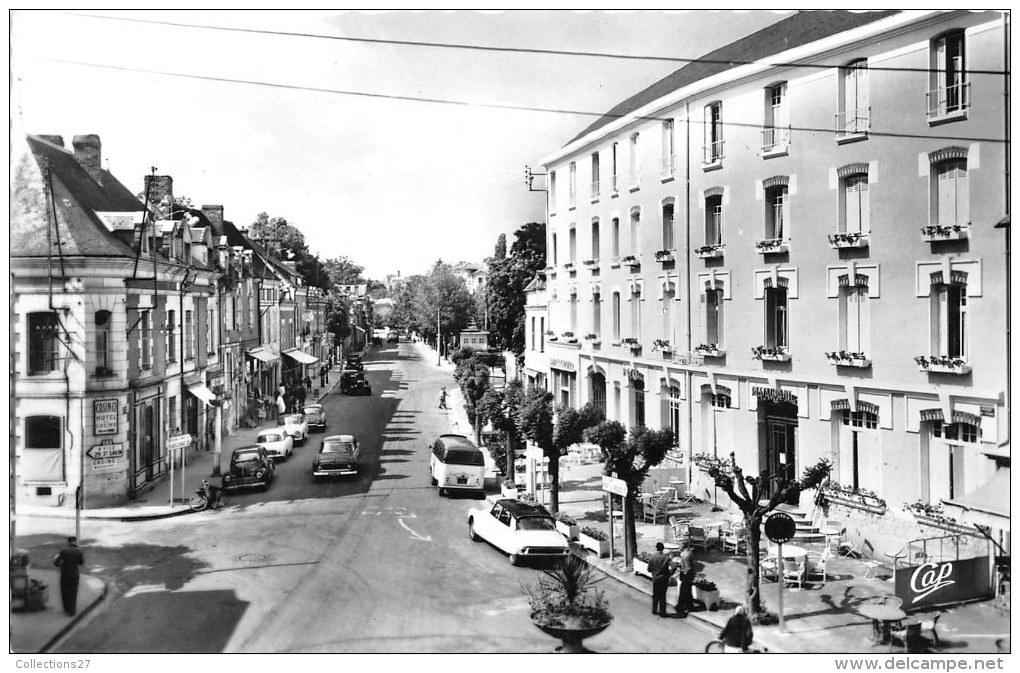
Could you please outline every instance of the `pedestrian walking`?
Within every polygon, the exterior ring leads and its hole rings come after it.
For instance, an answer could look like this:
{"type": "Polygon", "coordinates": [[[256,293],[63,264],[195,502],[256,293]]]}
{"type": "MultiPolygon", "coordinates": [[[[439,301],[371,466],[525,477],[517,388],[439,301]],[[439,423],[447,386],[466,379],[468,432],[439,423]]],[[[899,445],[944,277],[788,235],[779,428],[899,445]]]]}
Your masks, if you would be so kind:
{"type": "Polygon", "coordinates": [[[663,553],[664,547],[663,542],[657,542],[655,551],[648,562],[648,570],[652,577],[652,614],[666,617],[666,595],[670,576],[673,570],[669,558],[663,553]]]}
{"type": "Polygon", "coordinates": [[[277,397],[276,404],[278,415],[281,416],[285,414],[287,406],[283,394],[279,394],[277,397]]]}
{"type": "Polygon", "coordinates": [[[439,408],[444,409],[448,409],[446,402],[447,396],[445,385],[441,390],[440,395],[439,408]]]}
{"type": "Polygon", "coordinates": [[[76,605],[78,588],[80,576],[80,567],[84,562],[83,554],[77,545],[77,539],[74,535],[67,538],[67,545],[54,557],[54,565],[60,568],[60,577],[61,595],[64,611],[69,616],[74,616],[76,612],[76,605]]]}
{"type": "Polygon", "coordinates": [[[328,379],[328,369],[326,365],[322,365],[319,372],[320,380],[320,387],[323,388],[327,385],[328,379]]]}
{"type": "Polygon", "coordinates": [[[694,563],[693,550],[690,544],[684,544],[678,560],[678,565],[679,593],[676,606],[675,606],[677,614],[682,617],[686,617],[687,613],[691,611],[693,607],[693,598],[692,591],[695,572],[694,563]]]}
{"type": "Polygon", "coordinates": [[[307,390],[307,391],[311,391],[312,385],[312,381],[310,375],[306,372],[305,378],[304,381],[304,385],[307,390]]]}
{"type": "Polygon", "coordinates": [[[295,412],[299,412],[303,407],[305,403],[306,397],[306,393],[305,388],[298,386],[296,393],[296,403],[295,412]]]}

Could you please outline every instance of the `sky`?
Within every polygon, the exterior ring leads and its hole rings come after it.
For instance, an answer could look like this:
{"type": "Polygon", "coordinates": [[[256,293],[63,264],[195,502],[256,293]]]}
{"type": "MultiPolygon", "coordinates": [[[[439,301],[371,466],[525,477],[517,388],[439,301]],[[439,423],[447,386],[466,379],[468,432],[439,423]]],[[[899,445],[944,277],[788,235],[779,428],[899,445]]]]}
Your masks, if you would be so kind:
{"type": "Polygon", "coordinates": [[[560,147],[615,104],[682,66],[679,62],[526,53],[326,39],[317,36],[685,58],[696,57],[784,18],[774,12],[558,11],[114,11],[13,11],[11,23],[12,132],[62,135],[68,148],[74,135],[99,134],[104,165],[133,192],[142,193],[143,177],[155,165],[158,174],[173,176],[175,196],[186,196],[196,205],[223,204],[226,218],[239,226],[249,225],[260,212],[284,217],[303,232],[312,251],[326,258],[346,255],[377,280],[390,273],[423,274],[437,260],[479,262],[491,254],[500,232],[508,236],[528,221],[544,221],[545,193],[527,191],[523,169],[560,147]]]}

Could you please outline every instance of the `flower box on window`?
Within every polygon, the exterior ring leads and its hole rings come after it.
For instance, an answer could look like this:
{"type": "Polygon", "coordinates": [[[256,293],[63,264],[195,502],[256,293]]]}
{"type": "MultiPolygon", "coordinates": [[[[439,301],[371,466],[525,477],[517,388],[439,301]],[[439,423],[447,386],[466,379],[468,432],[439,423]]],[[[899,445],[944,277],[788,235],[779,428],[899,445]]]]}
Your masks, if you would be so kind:
{"type": "Polygon", "coordinates": [[[694,252],[699,258],[704,259],[723,258],[725,245],[723,244],[714,244],[712,245],[707,245],[697,248],[694,252]]]}
{"type": "Polygon", "coordinates": [[[956,240],[961,240],[969,238],[970,224],[961,224],[947,225],[933,224],[921,228],[921,232],[926,242],[932,242],[956,240]]]}
{"type": "Polygon", "coordinates": [[[573,262],[568,262],[563,265],[565,270],[574,270],[575,266],[573,262]]]}
{"type": "Polygon", "coordinates": [[[971,372],[971,367],[964,358],[936,355],[929,356],[917,356],[914,359],[918,366],[920,371],[931,373],[942,373],[958,375],[963,375],[971,372]]]}
{"type": "Polygon", "coordinates": [[[838,233],[828,235],[828,240],[832,249],[853,248],[862,248],[869,247],[870,243],[870,234],[858,232],[848,232],[846,233],[838,233]]]}
{"type": "Polygon", "coordinates": [[[567,343],[576,343],[578,341],[573,332],[563,332],[561,335],[567,343]]]}
{"type": "Polygon", "coordinates": [[[837,366],[867,368],[871,366],[871,360],[866,357],[864,353],[856,352],[839,351],[837,352],[826,352],[825,354],[830,363],[837,366]]]}
{"type": "Polygon", "coordinates": [[[596,258],[592,259],[588,259],[583,261],[584,268],[592,269],[597,268],[599,264],[599,259],[596,258]]]}
{"type": "Polygon", "coordinates": [[[700,344],[695,349],[695,353],[704,357],[719,358],[725,356],[726,352],[725,350],[720,350],[716,344],[700,344]]]}
{"type": "Polygon", "coordinates": [[[675,261],[674,252],[671,250],[660,250],[655,253],[655,258],[657,262],[664,263],[673,262],[675,261]]]}
{"type": "Polygon", "coordinates": [[[757,241],[755,245],[757,251],[761,254],[771,254],[784,253],[789,251],[789,242],[785,239],[777,238],[765,239],[757,241]]]}
{"type": "Polygon", "coordinates": [[[652,347],[652,351],[662,351],[664,355],[668,357],[668,356],[672,354],[673,350],[669,341],[665,340],[657,339],[653,341],[652,347]]]}
{"type": "Polygon", "coordinates": [[[832,503],[880,515],[885,513],[887,506],[886,502],[875,493],[866,489],[843,486],[836,482],[831,481],[821,488],[823,497],[832,503]]]}
{"type": "Polygon", "coordinates": [[[621,264],[627,266],[632,267],[640,266],[640,260],[636,256],[632,255],[628,255],[621,259],[621,264]]]}
{"type": "Polygon", "coordinates": [[[784,362],[791,360],[791,355],[786,347],[773,348],[762,346],[756,346],[751,349],[753,359],[768,361],[775,361],[784,362]]]}
{"type": "Polygon", "coordinates": [[[622,345],[628,348],[632,351],[638,351],[641,349],[641,345],[637,338],[630,337],[622,339],[622,345]]]}
{"type": "Polygon", "coordinates": [[[601,345],[601,337],[593,333],[589,333],[584,336],[584,340],[588,341],[590,343],[595,346],[601,345]]]}

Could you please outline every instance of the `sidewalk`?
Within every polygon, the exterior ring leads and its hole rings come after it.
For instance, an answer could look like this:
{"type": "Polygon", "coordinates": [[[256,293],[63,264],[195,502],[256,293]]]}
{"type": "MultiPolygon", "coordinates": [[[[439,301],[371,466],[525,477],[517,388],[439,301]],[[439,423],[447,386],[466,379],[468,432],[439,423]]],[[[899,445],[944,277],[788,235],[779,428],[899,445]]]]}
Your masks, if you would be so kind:
{"type": "MultiPolygon", "coordinates": [[[[894,591],[886,578],[865,578],[865,567],[860,560],[839,557],[828,561],[826,582],[805,583],[804,588],[787,587],[783,594],[787,634],[781,634],[777,625],[755,627],[755,641],[772,652],[811,653],[851,653],[888,654],[889,646],[871,644],[871,621],[856,613],[857,607],[868,599],[894,591]]],[[[941,646],[928,650],[934,653],[997,653],[996,641],[1010,636],[1009,612],[996,611],[989,600],[917,614],[918,619],[931,619],[941,612],[937,627],[941,646]]],[[[723,553],[719,546],[710,546],[707,552],[699,549],[695,552],[696,571],[718,585],[722,605],[718,611],[691,612],[688,617],[721,629],[737,604],[743,603],[747,566],[743,554],[723,553]]],[[[610,532],[602,504],[601,478],[603,467],[601,463],[574,465],[563,461],[561,465],[559,502],[561,511],[575,518],[581,527],[588,526],[610,532]]],[[[651,597],[651,580],[624,568],[622,532],[616,523],[616,558],[596,558],[594,553],[572,544],[575,553],[609,576],[651,597]]],[[[636,527],[638,552],[653,551],[657,541],[673,542],[673,534],[670,525],[637,522],[636,527]]],[[[727,518],[727,512],[713,512],[711,503],[677,507],[680,520],[703,518],[718,520],[727,518]]],[[[760,584],[762,599],[770,611],[777,612],[779,583],[768,581],[760,584]]],[[[678,587],[670,586],[667,596],[668,606],[676,605],[678,587]]],[[[810,551],[822,551],[823,544],[800,544],[810,551]]]]}

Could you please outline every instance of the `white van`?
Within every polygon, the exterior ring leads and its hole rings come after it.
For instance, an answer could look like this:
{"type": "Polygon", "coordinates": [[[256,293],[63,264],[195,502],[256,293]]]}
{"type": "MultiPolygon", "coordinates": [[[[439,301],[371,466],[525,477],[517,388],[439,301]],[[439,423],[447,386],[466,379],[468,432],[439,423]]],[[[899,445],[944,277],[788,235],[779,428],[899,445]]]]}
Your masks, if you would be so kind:
{"type": "Polygon", "coordinates": [[[466,436],[454,434],[444,434],[439,437],[433,445],[430,460],[431,484],[439,487],[439,495],[446,495],[452,490],[473,491],[484,495],[484,486],[485,466],[483,453],[466,436]]]}

